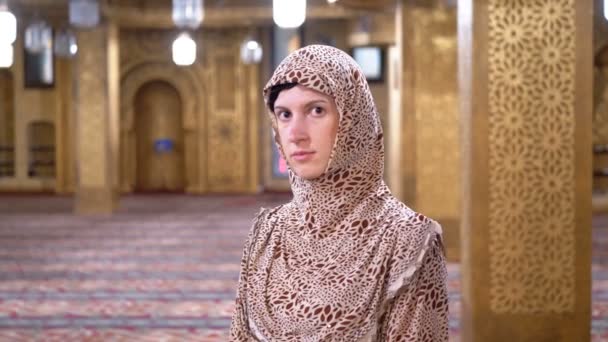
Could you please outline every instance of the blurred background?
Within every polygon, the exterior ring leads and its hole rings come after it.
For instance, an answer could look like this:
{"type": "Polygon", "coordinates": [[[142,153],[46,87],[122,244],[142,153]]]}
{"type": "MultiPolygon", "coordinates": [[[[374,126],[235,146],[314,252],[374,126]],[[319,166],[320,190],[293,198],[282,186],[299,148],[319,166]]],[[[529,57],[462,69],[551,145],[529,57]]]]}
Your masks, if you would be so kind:
{"type": "Polygon", "coordinates": [[[332,45],[349,53],[364,70],[383,122],[385,145],[385,179],[394,194],[410,207],[441,222],[448,257],[451,341],[608,341],[608,11],[604,0],[42,0],[0,0],[0,340],[72,341],[226,341],[235,294],[242,247],[252,219],[259,209],[291,200],[286,166],[274,146],[261,93],[264,85],[282,59],[297,48],[312,44],[332,45]]]}

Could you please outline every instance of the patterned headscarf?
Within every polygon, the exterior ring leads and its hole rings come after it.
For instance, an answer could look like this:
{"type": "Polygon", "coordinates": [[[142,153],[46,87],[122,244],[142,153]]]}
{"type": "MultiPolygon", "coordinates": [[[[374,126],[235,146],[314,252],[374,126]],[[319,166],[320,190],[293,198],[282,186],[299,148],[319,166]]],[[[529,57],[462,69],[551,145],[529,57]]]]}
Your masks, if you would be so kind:
{"type": "MultiPolygon", "coordinates": [[[[267,104],[270,88],[279,84],[296,83],[333,97],[340,116],[339,127],[327,169],[320,177],[310,180],[299,177],[290,168],[289,177],[294,197],[292,201],[279,207],[262,211],[255,220],[244,253],[235,314],[231,331],[231,340],[246,341],[253,337],[261,341],[373,341],[382,333],[382,319],[395,296],[407,287],[440,229],[437,223],[414,212],[392,196],[383,180],[384,154],[382,127],[368,84],[361,70],[352,58],[340,50],[328,46],[312,45],[292,52],[277,68],[263,91],[267,104]]],[[[276,129],[276,119],[274,113],[269,113],[273,125],[277,146],[285,158],[276,129]]]]}

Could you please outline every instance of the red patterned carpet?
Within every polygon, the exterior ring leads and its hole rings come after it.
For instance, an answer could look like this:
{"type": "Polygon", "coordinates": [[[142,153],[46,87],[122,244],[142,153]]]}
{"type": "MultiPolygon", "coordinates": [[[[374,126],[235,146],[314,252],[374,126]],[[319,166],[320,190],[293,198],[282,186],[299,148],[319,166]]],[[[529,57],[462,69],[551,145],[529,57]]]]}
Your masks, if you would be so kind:
{"type": "MultiPolygon", "coordinates": [[[[271,206],[289,200],[286,195],[197,197],[184,195],[148,196],[123,197],[120,212],[114,216],[93,218],[77,217],[71,214],[72,199],[65,197],[37,196],[0,196],[0,341],[225,341],[230,321],[242,247],[251,219],[261,206],[271,206]]],[[[594,342],[608,341],[608,217],[596,217],[594,221],[593,310],[592,333],[594,342]]],[[[449,264],[450,318],[452,340],[457,342],[460,310],[459,269],[457,264],[449,264]]]]}

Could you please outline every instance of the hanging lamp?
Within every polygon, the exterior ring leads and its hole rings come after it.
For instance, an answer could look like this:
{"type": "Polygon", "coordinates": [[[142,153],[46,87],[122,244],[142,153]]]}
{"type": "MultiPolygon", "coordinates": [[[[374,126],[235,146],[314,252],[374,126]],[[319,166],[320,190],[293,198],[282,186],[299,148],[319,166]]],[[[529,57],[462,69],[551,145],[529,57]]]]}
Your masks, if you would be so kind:
{"type": "Polygon", "coordinates": [[[273,0],[273,19],[276,25],[282,28],[296,28],[303,24],[306,18],[306,0],[273,0]]]}
{"type": "Polygon", "coordinates": [[[24,43],[25,49],[29,52],[34,53],[38,53],[43,51],[43,50],[51,48],[52,44],[52,29],[45,21],[41,20],[37,20],[26,27],[24,35],[24,43]]]}
{"type": "Polygon", "coordinates": [[[3,44],[0,44],[0,68],[9,68],[12,66],[14,57],[13,46],[10,44],[1,43],[3,44]]]}
{"type": "MultiPolygon", "coordinates": [[[[185,29],[189,29],[196,30],[201,24],[204,17],[204,9],[203,0],[172,0],[172,18],[175,25],[180,28],[185,29]]],[[[177,37],[173,43],[172,48],[172,54],[173,60],[177,65],[184,66],[192,65],[196,61],[197,47],[196,42],[192,39],[188,33],[184,32],[177,37]]]]}
{"type": "Polygon", "coordinates": [[[255,64],[260,63],[261,59],[262,59],[263,53],[262,47],[260,43],[252,37],[247,37],[241,44],[240,52],[241,56],[241,59],[244,64],[255,64]]]}
{"type": "Polygon", "coordinates": [[[188,33],[181,33],[172,44],[172,54],[173,60],[177,65],[184,66],[192,65],[196,59],[196,51],[197,47],[196,42],[192,39],[188,33]]]}
{"type": "Polygon", "coordinates": [[[98,25],[100,20],[100,13],[99,2],[96,0],[69,0],[69,21],[72,26],[79,28],[90,28],[94,27],[98,25]]]}
{"type": "Polygon", "coordinates": [[[175,25],[180,28],[184,28],[195,29],[199,27],[203,20],[204,16],[204,11],[203,0],[172,0],[172,18],[175,25]]]}
{"type": "Polygon", "coordinates": [[[0,2],[0,44],[7,44],[9,45],[15,42],[17,33],[17,23],[16,18],[13,13],[10,12],[6,3],[7,2],[0,2]]]}
{"type": "Polygon", "coordinates": [[[74,33],[70,30],[66,29],[59,29],[55,35],[54,47],[54,51],[57,56],[65,58],[69,58],[74,57],[78,49],[77,46],[76,37],[74,33]]]}

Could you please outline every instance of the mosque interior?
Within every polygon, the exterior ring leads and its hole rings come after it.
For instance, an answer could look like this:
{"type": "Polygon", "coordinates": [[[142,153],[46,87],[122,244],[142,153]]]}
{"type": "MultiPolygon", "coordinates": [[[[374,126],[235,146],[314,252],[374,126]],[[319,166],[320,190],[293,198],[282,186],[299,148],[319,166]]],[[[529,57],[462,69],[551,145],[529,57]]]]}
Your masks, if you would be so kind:
{"type": "Polygon", "coordinates": [[[291,200],[287,166],[275,147],[261,91],[279,62],[292,51],[310,44],[330,45],[346,51],[362,66],[382,120],[385,151],[385,180],[393,194],[413,209],[437,220],[442,225],[448,263],[450,306],[450,341],[608,341],[608,0],[72,0],[0,0],[0,341],[74,340],[225,341],[233,307],[241,252],[253,215],[261,208],[291,200]]]}

